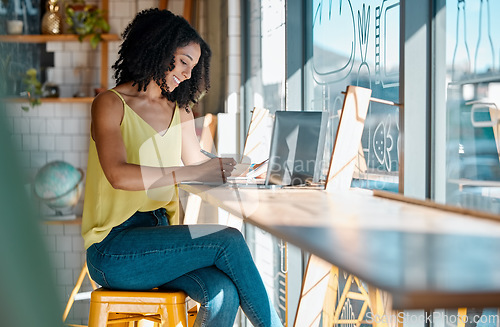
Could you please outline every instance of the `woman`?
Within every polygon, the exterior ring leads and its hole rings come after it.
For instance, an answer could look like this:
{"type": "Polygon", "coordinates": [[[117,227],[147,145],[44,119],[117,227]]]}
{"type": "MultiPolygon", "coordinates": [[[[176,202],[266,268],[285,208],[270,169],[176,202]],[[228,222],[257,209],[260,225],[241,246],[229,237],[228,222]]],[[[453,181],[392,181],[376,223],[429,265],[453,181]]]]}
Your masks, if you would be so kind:
{"type": "Polygon", "coordinates": [[[181,289],[201,304],[194,326],[232,326],[239,306],[255,326],[282,326],[270,302],[260,277],[241,233],[234,229],[216,225],[178,225],[178,196],[176,184],[188,180],[223,182],[230,174],[235,163],[233,159],[208,159],[201,152],[195,132],[191,106],[209,87],[209,61],[211,54],[209,47],[187,21],[165,10],[150,9],[139,13],[125,30],[118,60],[114,65],[117,86],[97,96],[92,105],[91,135],[82,228],[90,274],[95,281],[106,288],[129,290],[145,290],[154,288],[181,289]]]}

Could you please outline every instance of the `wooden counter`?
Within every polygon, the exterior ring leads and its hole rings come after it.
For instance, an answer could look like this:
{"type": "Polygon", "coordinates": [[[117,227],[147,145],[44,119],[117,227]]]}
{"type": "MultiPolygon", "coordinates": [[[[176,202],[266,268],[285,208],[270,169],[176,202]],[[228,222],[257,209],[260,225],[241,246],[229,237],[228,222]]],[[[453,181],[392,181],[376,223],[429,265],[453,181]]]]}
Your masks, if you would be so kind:
{"type": "Polygon", "coordinates": [[[394,309],[477,307],[498,307],[500,303],[500,223],[491,217],[481,218],[465,214],[373,196],[372,191],[360,190],[338,193],[330,193],[318,190],[281,189],[275,190],[253,189],[237,189],[224,186],[214,187],[182,185],[183,190],[199,195],[204,200],[242,218],[247,222],[257,226],[357,276],[376,287],[389,292],[392,296],[394,309]]]}

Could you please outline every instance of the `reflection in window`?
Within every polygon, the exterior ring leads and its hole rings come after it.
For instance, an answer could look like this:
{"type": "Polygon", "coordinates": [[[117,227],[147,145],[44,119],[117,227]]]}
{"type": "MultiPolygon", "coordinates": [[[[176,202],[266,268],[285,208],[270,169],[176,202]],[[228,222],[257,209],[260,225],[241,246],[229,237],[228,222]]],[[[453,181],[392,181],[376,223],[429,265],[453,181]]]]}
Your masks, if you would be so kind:
{"type": "MultiPolygon", "coordinates": [[[[245,107],[244,114],[247,130],[251,117],[251,112],[254,107],[266,108],[273,114],[276,110],[285,110],[285,0],[253,0],[245,2],[248,25],[247,38],[248,54],[245,87],[245,107]]],[[[285,295],[285,285],[290,282],[282,268],[282,242],[261,230],[251,226],[245,226],[245,236],[251,250],[268,292],[282,322],[286,320],[287,297],[285,295]]],[[[253,154],[257,157],[269,154],[253,154]]]]}
{"type": "MultiPolygon", "coordinates": [[[[329,111],[329,126],[325,152],[325,169],[329,161],[343,100],[341,92],[345,90],[347,85],[356,85],[372,89],[372,96],[378,98],[399,103],[399,0],[366,1],[348,0],[311,0],[309,4],[307,43],[308,42],[305,83],[306,110],[329,111]]],[[[365,125],[365,129],[360,147],[354,182],[356,186],[397,191],[398,187],[399,143],[399,111],[397,107],[376,103],[371,103],[365,125]]]]}
{"type": "Polygon", "coordinates": [[[500,74],[499,70],[500,34],[500,21],[494,17],[500,10],[500,2],[487,0],[447,0],[446,5],[446,32],[447,94],[447,177],[446,199],[448,203],[456,205],[499,213],[500,209],[500,163],[499,159],[500,147],[499,137],[500,105],[500,74]]]}
{"type": "Polygon", "coordinates": [[[249,69],[248,73],[247,94],[247,108],[260,107],[268,109],[272,112],[279,110],[284,110],[285,88],[285,5],[284,0],[277,1],[267,0],[258,0],[248,2],[249,10],[249,47],[248,51],[250,55],[248,65],[249,69]]]}

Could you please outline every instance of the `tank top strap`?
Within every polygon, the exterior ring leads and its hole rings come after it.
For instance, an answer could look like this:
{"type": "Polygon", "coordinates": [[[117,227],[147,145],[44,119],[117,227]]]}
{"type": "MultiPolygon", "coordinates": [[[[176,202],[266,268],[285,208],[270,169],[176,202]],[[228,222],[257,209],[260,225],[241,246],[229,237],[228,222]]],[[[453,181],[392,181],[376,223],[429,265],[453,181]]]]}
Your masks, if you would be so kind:
{"type": "Polygon", "coordinates": [[[114,89],[110,89],[110,91],[111,91],[117,95],[122,101],[125,106],[126,104],[126,103],[124,99],[120,93],[114,89]]]}

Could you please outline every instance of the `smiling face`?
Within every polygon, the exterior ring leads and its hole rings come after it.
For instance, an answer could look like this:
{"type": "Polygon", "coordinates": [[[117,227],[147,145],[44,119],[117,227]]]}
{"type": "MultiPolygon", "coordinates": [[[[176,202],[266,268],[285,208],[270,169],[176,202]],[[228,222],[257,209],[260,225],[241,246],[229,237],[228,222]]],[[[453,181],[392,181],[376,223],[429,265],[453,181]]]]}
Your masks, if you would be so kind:
{"type": "Polygon", "coordinates": [[[184,81],[191,78],[191,73],[193,69],[197,64],[201,55],[201,50],[199,44],[192,42],[186,46],[177,48],[174,54],[174,68],[166,73],[166,80],[169,91],[172,92],[178,85],[184,81]]]}

